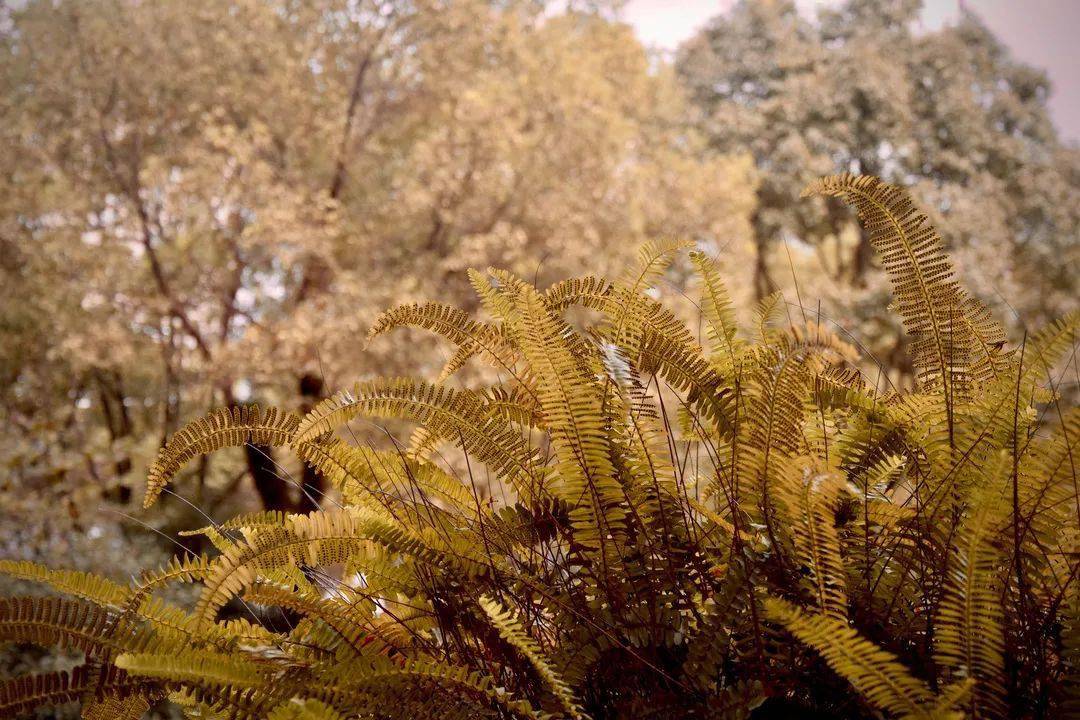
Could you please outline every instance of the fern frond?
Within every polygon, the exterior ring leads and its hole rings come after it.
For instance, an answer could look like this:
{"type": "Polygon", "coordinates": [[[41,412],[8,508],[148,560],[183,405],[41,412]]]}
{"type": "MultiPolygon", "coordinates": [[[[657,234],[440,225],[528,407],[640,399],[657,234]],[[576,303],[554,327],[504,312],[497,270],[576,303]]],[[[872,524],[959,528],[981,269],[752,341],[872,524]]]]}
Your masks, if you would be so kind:
{"type": "Polygon", "coordinates": [[[332,670],[328,679],[340,684],[343,693],[356,695],[369,692],[379,704],[375,707],[385,707],[385,698],[399,696],[397,689],[403,685],[415,691],[417,687],[425,689],[425,699],[441,696],[473,706],[469,717],[482,717],[479,710],[491,708],[504,711],[501,715],[532,720],[540,720],[544,716],[533,709],[527,701],[515,698],[503,688],[497,686],[489,675],[479,673],[464,666],[456,666],[428,659],[410,659],[401,664],[381,662],[374,658],[340,665],[332,670]]]}
{"type": "MultiPolygon", "coordinates": [[[[514,374],[512,367],[515,361],[513,348],[507,345],[502,329],[498,326],[474,320],[464,310],[439,303],[430,302],[421,304],[414,303],[399,306],[384,312],[377,318],[368,334],[369,340],[400,327],[420,327],[435,333],[457,345],[466,356],[455,361],[451,369],[455,369],[469,357],[477,354],[493,366],[514,374]]],[[[444,375],[449,375],[444,368],[444,375]]]]}
{"type": "Polygon", "coordinates": [[[726,285],[721,278],[716,261],[700,251],[690,252],[690,257],[701,279],[701,311],[708,325],[709,338],[713,344],[711,357],[734,369],[743,346],[737,339],[737,326],[735,312],[726,285]]]}
{"type": "Polygon", "coordinates": [[[167,654],[143,653],[123,653],[116,657],[115,665],[132,675],[206,687],[253,688],[263,686],[267,681],[267,670],[254,663],[235,654],[218,653],[206,650],[181,650],[167,654]]]}
{"type": "MultiPolygon", "coordinates": [[[[565,339],[570,331],[564,322],[553,314],[535,289],[527,286],[521,289],[512,323],[508,329],[519,345],[537,383],[537,394],[545,420],[545,428],[551,437],[558,461],[559,493],[571,506],[571,518],[576,528],[575,539],[583,545],[595,549],[608,545],[605,539],[616,543],[624,531],[625,509],[622,505],[623,498],[610,457],[609,437],[605,430],[603,402],[584,358],[572,353],[565,339]]],[[[604,549],[604,562],[614,562],[609,549],[604,549]]]]}
{"type": "Polygon", "coordinates": [[[779,322],[784,308],[784,298],[782,293],[778,291],[762,298],[754,305],[753,314],[756,337],[761,343],[768,344],[771,340],[775,331],[775,327],[779,322]]]}
{"type": "Polygon", "coordinates": [[[206,555],[174,556],[161,568],[144,571],[136,584],[137,590],[143,594],[154,591],[175,582],[191,583],[203,580],[209,571],[211,560],[206,555]]]}
{"type": "Polygon", "coordinates": [[[520,652],[528,661],[558,699],[563,708],[570,717],[577,719],[584,718],[584,713],[569,686],[563,681],[544,656],[540,647],[511,612],[496,601],[488,597],[480,597],[479,604],[501,637],[520,652]]]}
{"type": "Polygon", "coordinates": [[[300,421],[294,414],[271,407],[264,412],[258,405],[219,409],[186,425],[169,439],[150,468],[148,474],[144,507],[150,507],[170,480],[190,459],[227,447],[241,447],[247,444],[278,446],[285,446],[290,443],[300,421]]]}
{"type": "Polygon", "coordinates": [[[553,313],[564,313],[571,305],[584,304],[591,306],[601,303],[615,292],[615,284],[602,277],[590,276],[584,276],[560,281],[547,288],[543,294],[544,300],[553,313]]]}
{"type": "Polygon", "coordinates": [[[82,712],[82,720],[140,720],[152,706],[151,701],[143,693],[121,696],[107,695],[100,699],[95,698],[88,701],[84,704],[82,712]]]}
{"type": "Polygon", "coordinates": [[[519,384],[510,387],[498,386],[485,389],[482,393],[484,406],[489,415],[515,424],[519,426],[530,428],[540,427],[543,423],[543,416],[537,399],[532,390],[519,384]]]}
{"type": "Polygon", "coordinates": [[[44,647],[56,646],[73,648],[91,655],[98,655],[121,646],[118,639],[111,636],[110,630],[114,616],[103,608],[81,601],[55,597],[0,598],[0,641],[28,643],[44,647]]]}
{"type": "Polygon", "coordinates": [[[639,247],[637,262],[628,268],[621,279],[621,284],[632,293],[636,294],[652,288],[670,264],[677,253],[693,246],[690,241],[677,239],[665,239],[657,241],[650,241],[639,247]]]}
{"type": "Polygon", "coordinates": [[[853,205],[870,234],[871,243],[878,250],[891,280],[896,303],[912,342],[912,354],[919,380],[925,383],[939,377],[946,393],[953,393],[954,386],[989,379],[1000,365],[1000,353],[1005,340],[1004,330],[976,300],[967,296],[954,277],[952,265],[944,251],[941,239],[924,214],[917,210],[907,193],[873,177],[843,174],[824,178],[809,185],[802,196],[823,195],[841,198],[853,205]]]}
{"type": "Polygon", "coordinates": [[[307,442],[296,445],[297,454],[342,492],[345,504],[386,509],[392,506],[410,506],[418,502],[415,494],[419,493],[419,502],[433,500],[441,506],[461,513],[470,507],[473,499],[469,491],[462,483],[431,463],[417,460],[397,451],[381,451],[363,446],[353,446],[333,437],[312,443],[307,442]]]}
{"type": "Polygon", "coordinates": [[[774,598],[767,598],[764,603],[766,615],[772,620],[782,625],[802,642],[819,652],[833,670],[853,685],[868,702],[884,711],[907,717],[926,718],[937,700],[925,683],[912,676],[893,654],[880,648],[861,636],[844,621],[825,615],[808,614],[789,602],[774,598]]]}
{"type": "Polygon", "coordinates": [[[785,476],[778,488],[778,495],[790,518],[790,523],[787,528],[796,548],[796,554],[802,565],[808,569],[816,604],[822,613],[841,620],[847,620],[847,600],[845,588],[845,567],[841,552],[840,538],[836,528],[836,518],[845,484],[843,478],[811,462],[793,462],[786,469],[785,476]]]}
{"type": "Polygon", "coordinates": [[[994,544],[996,527],[1003,514],[996,488],[981,492],[969,517],[962,527],[955,547],[949,554],[948,575],[935,624],[936,655],[939,663],[959,679],[970,679],[975,683],[968,707],[969,715],[974,718],[1003,716],[1004,712],[1001,699],[1004,694],[1004,614],[1001,601],[1001,573],[1005,567],[994,544]]]}
{"type": "MultiPolygon", "coordinates": [[[[244,594],[245,601],[254,604],[286,608],[308,616],[311,620],[324,623],[336,633],[349,649],[356,653],[362,652],[365,645],[375,637],[369,622],[375,606],[355,594],[337,590],[329,599],[311,591],[298,591],[292,588],[265,583],[257,583],[244,594]]],[[[330,649],[336,650],[341,644],[336,642],[330,649]]]]}
{"type": "Polygon", "coordinates": [[[416,421],[439,437],[449,442],[462,444],[465,451],[506,478],[517,491],[527,497],[536,492],[533,454],[520,436],[508,425],[485,412],[483,400],[474,393],[407,379],[398,379],[358,383],[352,392],[342,392],[318,404],[300,423],[296,436],[298,442],[309,442],[358,416],[399,418],[416,421]]]}
{"type": "Polygon", "coordinates": [[[0,573],[17,579],[45,584],[64,594],[88,600],[96,604],[118,607],[122,606],[131,593],[130,589],[97,575],[79,571],[58,569],[54,570],[39,564],[27,561],[0,560],[0,573]]]}
{"type": "Polygon", "coordinates": [[[597,278],[588,277],[553,286],[543,297],[552,313],[575,303],[603,313],[608,321],[597,331],[603,341],[610,343],[643,375],[659,374],[676,389],[687,392],[686,402],[712,423],[725,418],[728,392],[721,377],[706,360],[703,352],[689,329],[669,310],[654,300],[620,285],[613,285],[597,278]]]}
{"type": "Polygon", "coordinates": [[[354,552],[363,550],[367,542],[375,541],[397,552],[415,557],[432,566],[442,567],[467,577],[479,576],[487,571],[487,565],[469,545],[471,538],[465,536],[450,547],[439,541],[435,532],[419,534],[400,524],[370,511],[351,508],[339,511],[322,511],[293,517],[287,526],[263,528],[253,533],[214,561],[204,583],[203,589],[195,608],[195,613],[203,623],[211,623],[224,603],[276,569],[304,566],[316,568],[348,563],[354,552]]]}

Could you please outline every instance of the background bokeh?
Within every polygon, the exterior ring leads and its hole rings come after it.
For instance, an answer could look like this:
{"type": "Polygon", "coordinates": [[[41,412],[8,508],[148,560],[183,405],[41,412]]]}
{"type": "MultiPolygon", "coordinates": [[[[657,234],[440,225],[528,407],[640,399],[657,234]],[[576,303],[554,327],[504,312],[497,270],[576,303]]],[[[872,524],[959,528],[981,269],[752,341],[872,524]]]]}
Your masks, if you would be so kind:
{"type": "MultiPolygon", "coordinates": [[[[908,379],[903,337],[887,309],[887,284],[850,213],[838,205],[798,199],[809,179],[839,171],[871,173],[908,187],[940,228],[967,283],[1008,322],[1015,337],[1077,305],[1080,264],[1080,163],[1074,3],[938,2],[911,0],[571,3],[530,0],[23,0],[0,5],[0,556],[97,570],[121,579],[177,550],[176,532],[252,508],[307,509],[302,467],[261,447],[226,452],[192,465],[152,513],[140,510],[144,470],[163,440],[188,420],[220,405],[255,401],[302,409],[333,390],[374,374],[435,373],[448,351],[420,334],[366,342],[365,331],[380,309],[405,301],[436,299],[475,308],[464,270],[496,264],[544,284],[570,274],[617,272],[645,239],[684,237],[719,260],[742,308],[777,291],[847,332],[896,383],[908,379]]],[[[17,647],[0,659],[0,675],[38,660],[17,647]]],[[[663,286],[676,302],[687,288],[677,266],[663,286]]]]}

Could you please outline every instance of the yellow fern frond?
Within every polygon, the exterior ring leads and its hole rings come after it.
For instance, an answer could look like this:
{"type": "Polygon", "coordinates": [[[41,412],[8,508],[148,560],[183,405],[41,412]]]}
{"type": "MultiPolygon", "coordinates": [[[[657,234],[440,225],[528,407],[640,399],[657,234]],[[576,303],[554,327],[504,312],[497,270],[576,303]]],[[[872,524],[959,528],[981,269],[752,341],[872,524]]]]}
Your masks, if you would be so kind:
{"type": "Polygon", "coordinates": [[[845,588],[845,567],[841,552],[840,538],[836,528],[836,517],[845,483],[842,477],[810,461],[792,462],[785,470],[782,482],[778,484],[778,496],[789,518],[787,528],[801,564],[808,569],[816,604],[822,613],[841,620],[847,620],[847,600],[845,588]]]}
{"type": "Polygon", "coordinates": [[[519,434],[504,422],[492,417],[485,411],[483,400],[475,393],[408,379],[397,379],[358,383],[352,392],[345,391],[319,403],[300,423],[296,436],[297,442],[309,442],[358,416],[403,418],[420,423],[432,433],[449,442],[462,445],[465,451],[504,477],[521,494],[528,496],[536,492],[533,454],[519,434]]]}
{"type": "MultiPolygon", "coordinates": [[[[609,435],[605,431],[603,401],[585,359],[572,353],[565,339],[571,333],[564,322],[553,314],[535,289],[527,286],[521,289],[512,325],[508,329],[519,345],[536,381],[538,398],[558,461],[559,493],[572,507],[571,516],[577,529],[576,539],[584,546],[596,549],[618,540],[624,530],[625,510],[622,493],[610,457],[609,435]]],[[[604,562],[614,562],[609,550],[603,550],[604,562]]]]}
{"type": "Polygon", "coordinates": [[[407,506],[434,501],[441,507],[460,512],[472,506],[473,498],[468,488],[433,464],[415,459],[395,450],[382,451],[363,446],[353,446],[334,437],[314,443],[299,443],[296,447],[297,454],[340,490],[347,505],[381,508],[393,506],[407,506]]]}
{"type": "MultiPolygon", "coordinates": [[[[451,370],[456,370],[469,357],[477,355],[493,366],[514,375],[513,367],[515,360],[513,349],[506,344],[504,332],[499,326],[476,321],[464,310],[439,303],[430,302],[421,304],[416,303],[399,306],[384,312],[377,318],[368,334],[369,340],[400,327],[420,327],[435,333],[455,344],[464,355],[447,368],[451,370]]],[[[449,376],[448,371],[444,369],[444,376],[449,376]]]]}
{"type": "Polygon", "coordinates": [[[980,381],[992,376],[1000,364],[1000,353],[1005,340],[1004,330],[976,300],[967,296],[954,277],[953,266],[944,252],[940,236],[903,190],[886,184],[874,177],[843,174],[824,178],[809,185],[802,196],[823,195],[841,198],[853,205],[870,234],[870,241],[880,254],[891,280],[896,303],[912,342],[912,354],[919,380],[925,383],[938,377],[946,393],[954,393],[954,384],[964,385],[971,380],[980,381]]]}
{"type": "Polygon", "coordinates": [[[734,368],[743,346],[737,339],[737,325],[734,309],[726,285],[721,278],[719,269],[714,259],[701,252],[691,252],[690,257],[701,279],[701,311],[707,323],[709,338],[713,344],[712,357],[721,359],[724,365],[734,368]]]}
{"type": "Polygon", "coordinates": [[[27,561],[0,560],[0,573],[13,578],[45,584],[64,594],[88,600],[99,605],[122,606],[131,593],[130,589],[99,576],[89,573],[71,570],[54,570],[38,564],[27,561]]]}
{"type": "Polygon", "coordinates": [[[480,606],[502,638],[520,652],[555,695],[566,712],[571,718],[580,719],[586,717],[572,691],[559,676],[545,657],[540,647],[511,612],[496,601],[488,597],[481,597],[479,601],[480,606]]]}
{"type": "Polygon", "coordinates": [[[935,624],[935,647],[937,661],[959,679],[971,679],[974,684],[967,709],[971,718],[998,717],[1006,714],[1001,699],[1004,694],[1004,611],[1001,601],[1001,576],[1007,566],[994,544],[996,527],[1004,514],[1000,499],[994,496],[998,489],[981,491],[970,516],[963,525],[948,561],[948,575],[935,624]]]}
{"type": "Polygon", "coordinates": [[[775,598],[767,598],[764,603],[765,612],[770,619],[781,624],[801,641],[819,652],[833,670],[853,685],[868,702],[884,711],[911,718],[927,718],[937,699],[925,683],[912,676],[893,654],[880,648],[861,636],[844,621],[825,615],[807,614],[791,603],[775,598]]]}
{"type": "Polygon", "coordinates": [[[285,446],[290,443],[300,421],[294,414],[273,408],[263,411],[257,404],[216,410],[207,416],[191,422],[171,437],[149,469],[144,507],[150,507],[174,475],[191,459],[227,447],[241,447],[247,444],[278,446],[285,446]]]}
{"type": "Polygon", "coordinates": [[[267,681],[267,670],[254,663],[235,654],[218,653],[205,650],[182,650],[167,654],[141,653],[122,653],[115,660],[116,666],[135,676],[159,679],[174,682],[181,682],[208,687],[253,688],[263,686],[267,681]]]}

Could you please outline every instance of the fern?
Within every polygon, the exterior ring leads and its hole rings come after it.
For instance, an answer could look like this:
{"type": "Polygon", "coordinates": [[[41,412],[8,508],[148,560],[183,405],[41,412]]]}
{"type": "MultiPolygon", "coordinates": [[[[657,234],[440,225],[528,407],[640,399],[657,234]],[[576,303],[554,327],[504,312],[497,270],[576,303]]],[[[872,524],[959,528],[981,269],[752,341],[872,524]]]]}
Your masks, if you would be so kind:
{"type": "Polygon", "coordinates": [[[304,416],[252,407],[216,411],[172,436],[148,474],[147,503],[198,455],[248,443],[288,447],[332,488],[328,507],[306,514],[259,512],[181,534],[208,539],[210,554],[174,559],[124,584],[80,572],[3,559],[0,572],[69,596],[0,600],[0,641],[74,648],[87,657],[77,669],[0,683],[0,716],[18,716],[54,704],[82,702],[84,718],[136,718],[168,697],[190,718],[341,720],[348,718],[690,718],[813,715],[860,718],[1065,717],[1080,704],[1077,580],[1080,575],[1080,415],[1054,371],[1075,348],[1079,315],[1072,314],[1011,348],[990,314],[957,283],[939,238],[903,192],[873,180],[839,175],[810,189],[852,201],[881,253],[912,343],[918,383],[914,391],[878,392],[862,378],[855,348],[818,324],[786,321],[779,294],[763,299],[748,332],[740,332],[716,263],[699,251],[689,254],[700,290],[706,344],[651,292],[683,248],[680,242],[652,243],[620,278],[574,277],[542,290],[501,269],[469,273],[488,319],[434,303],[401,305],[378,318],[372,337],[403,327],[425,327],[458,346],[437,382],[408,378],[364,381],[323,401],[304,416]],[[356,444],[339,431],[357,418],[407,424],[407,442],[356,444]],[[446,379],[473,357],[491,366],[466,387],[446,379]],[[274,629],[233,614],[235,604],[289,620],[274,629]],[[183,583],[198,592],[187,604],[166,602],[183,583]]]}
{"type": "Polygon", "coordinates": [[[862,637],[844,621],[823,615],[808,615],[796,607],[776,598],[769,598],[764,605],[769,618],[783,625],[802,642],[818,651],[833,670],[850,682],[868,702],[881,709],[902,717],[923,718],[932,716],[930,709],[936,705],[934,696],[926,684],[914,677],[898,661],[896,657],[862,637]]]}
{"type": "Polygon", "coordinates": [[[484,612],[503,638],[526,658],[538,674],[551,689],[568,715],[574,718],[580,718],[584,716],[572,691],[558,675],[545,658],[539,646],[507,609],[491,598],[481,597],[480,605],[484,612]]]}
{"type": "Polygon", "coordinates": [[[1004,645],[1003,610],[1000,599],[1000,569],[1003,565],[997,549],[991,544],[991,534],[1003,515],[997,499],[985,491],[960,531],[958,541],[949,563],[949,577],[938,611],[937,655],[940,663],[951,670],[959,678],[970,678],[976,683],[967,707],[971,717],[997,717],[1005,714],[1000,700],[1004,693],[1004,645]]]}
{"type": "Polygon", "coordinates": [[[981,305],[962,290],[955,279],[952,266],[944,251],[940,236],[903,190],[886,184],[873,177],[844,174],[824,178],[808,186],[802,195],[828,195],[843,198],[854,205],[870,234],[871,242],[880,254],[892,282],[895,301],[912,341],[912,357],[921,380],[926,382],[938,377],[947,396],[967,382],[984,380],[995,372],[1001,360],[999,352],[1006,339],[1002,328],[981,305]]]}

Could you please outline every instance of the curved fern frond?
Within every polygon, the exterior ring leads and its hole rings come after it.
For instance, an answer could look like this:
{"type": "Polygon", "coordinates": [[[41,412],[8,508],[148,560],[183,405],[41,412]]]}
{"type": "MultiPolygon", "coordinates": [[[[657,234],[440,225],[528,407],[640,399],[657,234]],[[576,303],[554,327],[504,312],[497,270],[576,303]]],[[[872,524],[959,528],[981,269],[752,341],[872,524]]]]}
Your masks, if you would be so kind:
{"type": "Polygon", "coordinates": [[[552,312],[574,303],[604,314],[608,322],[596,331],[603,340],[612,344],[644,375],[658,374],[675,388],[688,393],[687,403],[711,422],[725,419],[729,390],[720,376],[709,363],[693,335],[682,321],[660,303],[642,294],[597,278],[587,277],[553,286],[542,298],[552,312]]]}
{"type": "Polygon", "coordinates": [[[709,337],[713,344],[712,357],[726,367],[734,368],[742,350],[742,345],[737,338],[737,326],[735,312],[726,285],[721,278],[719,269],[714,259],[699,251],[690,252],[690,257],[701,279],[701,298],[700,307],[707,324],[709,337]]]}
{"type": "Polygon", "coordinates": [[[994,545],[994,532],[1004,513],[999,499],[992,495],[996,490],[981,492],[977,503],[961,530],[955,547],[950,553],[947,578],[935,625],[935,646],[938,662],[960,679],[971,679],[974,683],[967,710],[972,718],[999,717],[1005,714],[1001,699],[1004,694],[1004,616],[1001,600],[1001,571],[1004,566],[994,545]]]}
{"type": "Polygon", "coordinates": [[[186,425],[169,439],[149,469],[144,503],[144,507],[151,507],[170,480],[191,459],[227,447],[241,447],[250,443],[254,445],[286,446],[291,442],[300,420],[293,414],[272,407],[264,411],[257,405],[219,409],[186,425]]]}
{"type": "Polygon", "coordinates": [[[840,538],[836,528],[836,518],[845,484],[843,478],[809,462],[795,462],[788,465],[778,492],[790,518],[788,529],[801,564],[808,569],[816,604],[822,613],[841,620],[847,620],[847,600],[845,588],[845,567],[841,552],[840,538]]]}
{"type": "Polygon", "coordinates": [[[489,597],[481,597],[478,603],[501,637],[521,653],[558,699],[563,708],[570,717],[577,719],[584,718],[584,713],[569,686],[563,681],[544,656],[540,647],[508,609],[489,597]]]}
{"type": "MultiPolygon", "coordinates": [[[[454,365],[458,367],[469,357],[477,354],[493,366],[515,375],[513,368],[515,357],[514,349],[506,344],[504,332],[499,326],[474,320],[467,312],[458,308],[440,303],[429,302],[421,304],[415,303],[402,305],[383,312],[376,320],[368,334],[369,340],[400,327],[419,327],[435,333],[458,346],[466,356],[455,361],[454,365]]],[[[444,369],[444,376],[450,374],[444,369]]]]}
{"type": "Polygon", "coordinates": [[[1000,365],[1000,353],[1005,341],[1004,330],[976,300],[967,296],[954,277],[952,265],[944,251],[941,239],[924,214],[917,210],[907,193],[873,177],[842,174],[823,178],[809,185],[802,196],[823,195],[841,198],[853,205],[870,234],[870,241],[880,254],[892,284],[896,303],[912,342],[912,356],[920,381],[927,382],[939,377],[946,393],[953,393],[954,386],[989,379],[1000,365]]]}
{"type": "Polygon", "coordinates": [[[175,582],[184,583],[191,583],[203,580],[209,572],[211,561],[206,555],[173,556],[163,567],[144,571],[135,585],[138,592],[142,595],[152,592],[175,582]]]}
{"type": "Polygon", "coordinates": [[[483,401],[477,394],[409,379],[396,379],[358,383],[352,392],[344,391],[319,403],[300,423],[296,436],[297,442],[309,442],[358,416],[401,418],[417,422],[439,437],[449,442],[463,445],[465,451],[506,478],[517,491],[527,498],[536,492],[534,458],[521,436],[508,425],[485,412],[483,401]]]}
{"type": "MultiPolygon", "coordinates": [[[[519,345],[537,383],[537,395],[558,461],[559,495],[572,506],[571,517],[576,529],[575,539],[584,546],[596,549],[618,540],[624,531],[625,509],[622,504],[623,496],[611,461],[609,435],[604,431],[605,422],[602,398],[584,359],[572,353],[565,339],[570,331],[564,322],[553,314],[535,289],[526,286],[521,289],[512,323],[508,329],[519,345]]],[[[604,562],[613,562],[610,549],[604,549],[604,562]]]]}
{"type": "Polygon", "coordinates": [[[640,293],[653,287],[671,263],[675,255],[680,251],[692,247],[693,243],[686,240],[674,239],[663,239],[665,240],[647,242],[639,248],[637,262],[628,268],[621,279],[621,284],[632,293],[640,293]]]}
{"type": "Polygon", "coordinates": [[[133,675],[175,682],[182,682],[207,687],[254,688],[263,686],[267,681],[267,669],[251,661],[234,654],[219,653],[206,650],[182,650],[166,654],[146,653],[122,653],[115,660],[115,665],[133,675]]]}
{"type": "Polygon", "coordinates": [[[472,504],[473,499],[468,489],[459,481],[429,462],[421,461],[397,451],[382,451],[363,446],[353,446],[334,437],[319,441],[299,443],[295,448],[298,455],[341,491],[346,505],[389,509],[393,506],[409,507],[433,501],[440,507],[464,513],[472,504]]]}
{"type": "Polygon", "coordinates": [[[764,602],[765,614],[772,620],[782,625],[802,642],[819,652],[833,670],[853,685],[868,702],[884,711],[911,718],[927,718],[936,701],[935,696],[925,683],[912,676],[893,654],[880,648],[861,636],[844,621],[825,615],[808,614],[789,602],[775,598],[767,598],[764,602]]]}
{"type": "Polygon", "coordinates": [[[0,641],[28,643],[44,647],[56,646],[73,648],[91,655],[100,655],[112,649],[120,648],[119,639],[112,637],[110,632],[114,615],[102,608],[86,602],[56,597],[23,597],[0,599],[0,641]]]}
{"type": "Polygon", "coordinates": [[[18,579],[45,584],[64,594],[88,600],[96,604],[118,607],[122,606],[131,593],[130,589],[97,575],[79,571],[58,569],[54,570],[39,564],[27,561],[0,560],[0,574],[18,579]]]}
{"type": "Polygon", "coordinates": [[[417,558],[434,567],[442,567],[466,577],[474,577],[486,573],[488,566],[469,545],[470,537],[461,537],[452,546],[440,540],[435,532],[416,533],[399,523],[369,511],[351,508],[339,511],[322,511],[293,517],[287,526],[263,528],[247,537],[214,561],[203,585],[203,589],[194,611],[204,624],[212,622],[225,602],[279,568],[305,567],[316,568],[348,563],[353,554],[364,550],[367,543],[374,541],[398,552],[417,558]]]}

